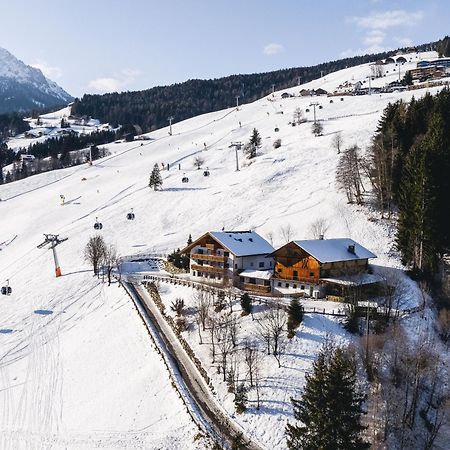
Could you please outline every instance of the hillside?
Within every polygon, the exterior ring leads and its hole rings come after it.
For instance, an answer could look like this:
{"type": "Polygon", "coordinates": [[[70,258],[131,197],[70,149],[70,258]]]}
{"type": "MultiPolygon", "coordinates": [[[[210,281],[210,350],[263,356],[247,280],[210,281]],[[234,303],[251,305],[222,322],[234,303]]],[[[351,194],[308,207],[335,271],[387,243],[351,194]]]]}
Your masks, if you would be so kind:
{"type": "Polygon", "coordinates": [[[40,109],[58,106],[66,104],[74,99],[58,85],[53,81],[45,77],[40,70],[27,65],[19,60],[6,50],[0,47],[0,113],[4,113],[14,111],[30,111],[34,109],[40,109]]]}
{"type": "MultiPolygon", "coordinates": [[[[393,224],[361,206],[348,205],[344,193],[336,190],[335,171],[339,156],[330,144],[335,133],[342,132],[345,147],[356,143],[363,149],[368,146],[382,112],[388,103],[437,92],[440,87],[425,88],[416,91],[345,97],[301,97],[281,98],[283,90],[248,104],[199,116],[174,124],[171,137],[167,127],[147,134],[148,140],[110,144],[111,155],[94,163],[35,176],[0,186],[0,281],[8,279],[14,293],[1,299],[0,336],[2,342],[0,362],[1,448],[152,448],[181,449],[200,448],[194,437],[197,431],[172,387],[168,375],[128,297],[115,285],[100,284],[83,258],[83,248],[94,233],[96,218],[103,224],[102,234],[107,242],[116,245],[121,255],[153,252],[166,253],[184,245],[190,233],[194,238],[208,230],[233,229],[254,229],[266,238],[272,233],[275,246],[283,244],[281,228],[290,225],[293,239],[309,238],[311,224],[319,217],[329,222],[326,237],[351,237],[378,255],[374,270],[402,267],[393,245],[393,224]],[[252,161],[239,154],[240,170],[236,171],[235,154],[230,142],[247,142],[254,127],[262,135],[262,147],[252,161]],[[69,239],[56,248],[64,276],[55,278],[51,251],[35,247],[43,241],[43,233],[56,233],[69,239]],[[163,189],[156,192],[148,188],[148,179],[154,163],[170,169],[162,171],[163,189]],[[316,114],[325,127],[322,137],[311,134],[312,100],[323,106],[316,114]],[[295,109],[302,108],[308,122],[291,127],[295,109]],[[194,167],[194,156],[201,156],[210,172],[209,178],[194,167]],[[135,221],[125,220],[131,207],[136,213],[135,221]],[[60,206],[60,194],[66,196],[65,206],[60,206]],[[275,149],[272,143],[281,138],[281,146],[275,149]],[[181,183],[182,176],[189,177],[189,183],[181,183]]],[[[352,339],[334,318],[327,319],[307,314],[305,329],[292,345],[299,359],[289,358],[289,367],[269,373],[277,388],[267,392],[265,409],[235,419],[267,448],[284,449],[284,425],[290,417],[289,394],[299,394],[321,343],[329,332],[345,343],[352,339]]],[[[363,79],[371,74],[369,63],[341,70],[287,91],[296,95],[300,89],[334,88],[351,79],[363,79]]],[[[404,307],[416,306],[421,301],[417,286],[405,278],[404,307]]],[[[217,396],[231,415],[231,398],[219,384],[217,396]]],[[[418,334],[432,321],[412,322],[410,329],[418,334]]],[[[190,294],[165,288],[164,297],[190,294]]],[[[384,81],[397,79],[394,63],[384,81]]],[[[415,61],[405,63],[404,69],[415,66],[415,61]]]]}
{"type": "MultiPolygon", "coordinates": [[[[75,100],[72,110],[73,114],[88,115],[112,124],[137,124],[145,131],[149,131],[164,127],[167,123],[167,118],[173,116],[176,122],[198,115],[227,108],[236,104],[236,96],[239,96],[239,103],[243,104],[252,102],[267,95],[273,88],[279,90],[295,86],[320,78],[324,74],[328,74],[347,68],[379,60],[396,54],[397,50],[386,52],[345,58],[307,67],[299,67],[279,70],[271,72],[238,75],[234,75],[210,80],[200,80],[196,79],[168,86],[160,86],[141,91],[117,93],[117,92],[100,95],[85,94],[81,99],[75,100]]],[[[415,50],[420,52],[436,48],[439,42],[434,42],[417,46],[415,50]]]]}

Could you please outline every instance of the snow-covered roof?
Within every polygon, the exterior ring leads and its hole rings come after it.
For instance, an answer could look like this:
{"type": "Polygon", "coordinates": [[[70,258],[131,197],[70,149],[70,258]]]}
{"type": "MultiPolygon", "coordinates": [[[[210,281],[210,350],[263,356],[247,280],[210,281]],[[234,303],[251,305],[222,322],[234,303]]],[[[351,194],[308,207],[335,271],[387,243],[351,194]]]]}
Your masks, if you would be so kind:
{"type": "Polygon", "coordinates": [[[298,246],[322,263],[354,260],[376,258],[376,255],[350,238],[337,238],[334,239],[302,240],[292,241],[298,246]],[[349,251],[349,246],[354,246],[354,252],[349,251]]]}
{"type": "Polygon", "coordinates": [[[209,232],[210,235],[236,256],[240,257],[243,256],[266,254],[272,253],[275,249],[267,241],[254,231],[222,231],[220,232],[209,232]]]}
{"type": "Polygon", "coordinates": [[[239,276],[244,277],[260,279],[266,280],[270,280],[273,274],[273,271],[265,270],[255,270],[247,269],[242,271],[239,275],[239,276]]]}
{"type": "Polygon", "coordinates": [[[382,277],[378,275],[374,274],[363,273],[363,274],[354,275],[337,277],[331,278],[323,278],[320,280],[324,281],[345,286],[359,286],[371,284],[378,283],[382,281],[382,277]]]}

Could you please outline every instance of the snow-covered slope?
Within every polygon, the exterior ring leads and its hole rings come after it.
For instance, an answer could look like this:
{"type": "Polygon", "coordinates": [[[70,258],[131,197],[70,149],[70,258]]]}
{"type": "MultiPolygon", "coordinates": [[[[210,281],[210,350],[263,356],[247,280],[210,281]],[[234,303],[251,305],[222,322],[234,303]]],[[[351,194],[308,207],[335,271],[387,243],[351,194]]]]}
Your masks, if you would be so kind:
{"type": "Polygon", "coordinates": [[[0,113],[4,112],[22,110],[30,110],[34,108],[43,108],[68,103],[73,98],[53,81],[45,77],[39,69],[29,66],[19,60],[6,50],[0,47],[0,113]]]}
{"type": "MultiPolygon", "coordinates": [[[[279,229],[291,225],[293,239],[309,238],[309,226],[316,218],[324,218],[330,223],[326,237],[351,237],[379,256],[375,263],[382,266],[401,266],[392,249],[393,237],[390,224],[370,216],[365,208],[348,205],[344,196],[335,187],[335,169],[338,157],[330,142],[337,131],[342,133],[345,147],[357,143],[363,149],[368,145],[384,107],[390,102],[425,95],[426,89],[409,92],[353,97],[335,98],[333,104],[328,97],[280,99],[281,92],[242,107],[211,113],[174,124],[172,137],[165,128],[149,134],[151,140],[110,144],[112,155],[97,162],[92,167],[82,166],[39,175],[0,187],[0,281],[9,279],[14,294],[0,299],[0,411],[1,448],[194,448],[195,429],[171,386],[159,357],[151,348],[144,329],[129,301],[121,289],[99,285],[83,258],[83,247],[93,234],[96,217],[103,223],[102,234],[107,242],[115,244],[121,254],[155,251],[166,252],[184,245],[190,233],[194,238],[208,230],[233,229],[254,229],[265,237],[273,233],[275,246],[284,244],[279,229]],[[232,142],[248,140],[254,127],[260,131],[263,145],[256,158],[250,161],[240,154],[240,171],[235,171],[235,151],[229,147],[232,142]],[[293,127],[289,124],[296,108],[311,109],[305,116],[311,121],[314,114],[309,105],[313,99],[323,106],[316,111],[324,126],[324,136],[313,137],[310,122],[293,127]],[[57,248],[64,277],[54,278],[51,251],[35,248],[43,239],[43,233],[56,233],[69,238],[57,248]],[[150,172],[155,162],[171,170],[162,170],[163,190],[155,192],[147,187],[150,172]],[[194,158],[200,154],[210,172],[209,178],[194,167],[194,158]],[[133,207],[137,220],[127,222],[126,213],[133,207]],[[273,149],[274,139],[281,139],[281,148],[273,149]],[[60,194],[65,195],[66,205],[60,206],[60,194]],[[185,174],[190,183],[181,183],[185,174]]],[[[366,65],[346,70],[345,78],[363,78],[371,68],[366,65]]],[[[337,87],[342,81],[342,73],[326,75],[327,82],[337,87]]],[[[324,79],[307,84],[312,88],[322,87],[324,79]]],[[[261,434],[259,439],[272,444],[274,438],[261,434]]],[[[278,435],[277,448],[284,448],[278,435]]]]}

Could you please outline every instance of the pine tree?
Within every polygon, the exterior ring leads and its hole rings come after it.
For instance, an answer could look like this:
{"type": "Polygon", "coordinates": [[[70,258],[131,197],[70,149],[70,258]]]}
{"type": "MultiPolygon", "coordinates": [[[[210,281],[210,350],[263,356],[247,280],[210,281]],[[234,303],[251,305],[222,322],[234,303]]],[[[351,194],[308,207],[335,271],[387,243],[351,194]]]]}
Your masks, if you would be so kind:
{"type": "Polygon", "coordinates": [[[288,308],[288,330],[292,330],[296,328],[300,325],[303,320],[303,308],[298,298],[293,297],[288,308]]]}
{"type": "Polygon", "coordinates": [[[256,157],[257,151],[259,147],[260,149],[261,143],[261,137],[257,129],[255,128],[254,127],[252,135],[248,143],[245,147],[245,150],[247,154],[249,159],[256,157]]]}
{"type": "Polygon", "coordinates": [[[240,414],[246,411],[247,407],[247,403],[248,399],[247,394],[247,390],[244,384],[242,383],[236,387],[234,402],[236,410],[237,413],[240,414]]]}
{"type": "Polygon", "coordinates": [[[187,243],[188,247],[193,242],[191,234],[190,233],[188,237],[187,243]]]}
{"type": "Polygon", "coordinates": [[[251,313],[252,311],[252,300],[248,293],[246,293],[246,292],[242,294],[240,302],[242,310],[242,315],[247,315],[251,313]]]}
{"type": "Polygon", "coordinates": [[[160,187],[162,186],[162,179],[158,165],[158,164],[155,163],[149,180],[149,187],[153,187],[155,191],[160,187]]]}
{"type": "Polygon", "coordinates": [[[362,440],[361,433],[364,428],[360,423],[361,415],[361,404],[364,398],[357,389],[356,367],[354,359],[347,351],[339,347],[335,348],[326,343],[313,365],[313,373],[306,375],[306,384],[303,396],[301,400],[292,399],[295,420],[301,421],[303,425],[296,425],[288,424],[286,429],[288,449],[333,450],[360,450],[369,448],[369,444],[362,440]]]}

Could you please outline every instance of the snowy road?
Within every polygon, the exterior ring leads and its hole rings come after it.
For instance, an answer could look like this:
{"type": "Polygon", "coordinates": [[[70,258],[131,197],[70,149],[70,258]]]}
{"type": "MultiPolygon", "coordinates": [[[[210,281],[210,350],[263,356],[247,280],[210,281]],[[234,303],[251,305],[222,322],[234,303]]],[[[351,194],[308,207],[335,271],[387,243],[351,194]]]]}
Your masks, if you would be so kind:
{"type": "Polygon", "coordinates": [[[169,360],[169,364],[174,366],[177,377],[177,384],[181,385],[181,392],[195,402],[196,408],[191,412],[202,415],[201,420],[214,428],[214,436],[224,438],[230,443],[235,436],[242,433],[247,442],[247,449],[252,450],[261,450],[266,448],[248,437],[244,431],[228,417],[226,413],[219,405],[217,400],[212,396],[209,388],[194,364],[183,348],[179,340],[165,320],[161,313],[142,284],[122,283],[129,292],[134,300],[139,302],[154,327],[149,327],[149,330],[157,341],[161,344],[161,349],[169,360]]]}

